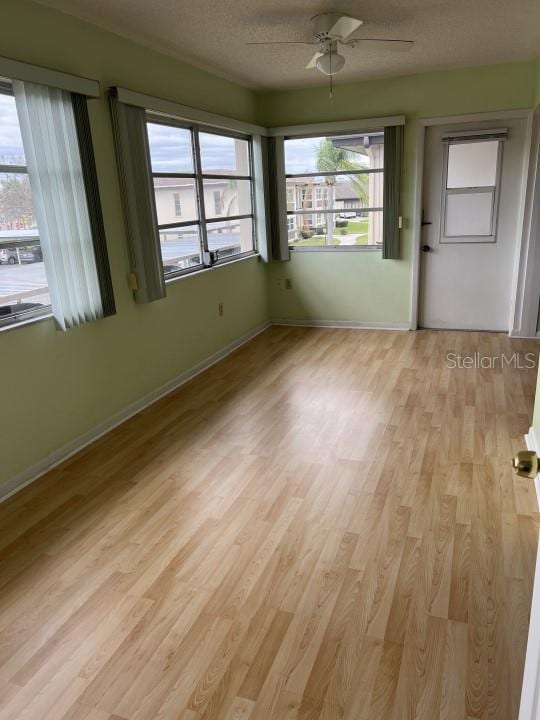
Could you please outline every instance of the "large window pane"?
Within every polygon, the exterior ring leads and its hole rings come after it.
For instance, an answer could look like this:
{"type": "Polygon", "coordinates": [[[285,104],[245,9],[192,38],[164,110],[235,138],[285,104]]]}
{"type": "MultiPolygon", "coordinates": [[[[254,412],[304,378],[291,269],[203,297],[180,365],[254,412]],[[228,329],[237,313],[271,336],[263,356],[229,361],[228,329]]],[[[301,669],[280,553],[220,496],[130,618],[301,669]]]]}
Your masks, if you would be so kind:
{"type": "Polygon", "coordinates": [[[490,140],[449,145],[448,152],[447,188],[487,187],[496,185],[498,152],[499,148],[499,140],[490,140]]]}
{"type": "Polygon", "coordinates": [[[26,163],[14,97],[11,95],[0,93],[0,165],[14,165],[25,166],[26,163]]]}
{"type": "Polygon", "coordinates": [[[28,175],[21,173],[0,173],[0,318],[16,313],[34,310],[50,304],[48,286],[39,239],[39,233],[35,219],[28,175]]]}
{"type": "Polygon", "coordinates": [[[218,251],[218,259],[223,259],[232,255],[251,251],[254,249],[253,236],[253,227],[251,218],[207,224],[208,249],[212,251],[218,251]]]}
{"type": "Polygon", "coordinates": [[[201,157],[202,174],[235,175],[250,176],[249,155],[249,144],[247,140],[228,137],[211,133],[200,132],[199,137],[199,142],[201,157]]]}
{"type": "Polygon", "coordinates": [[[194,172],[193,165],[192,137],[190,130],[173,126],[156,123],[147,123],[152,172],[181,173],[190,173],[194,172]]]}
{"type": "Polygon", "coordinates": [[[154,186],[158,225],[168,224],[177,222],[194,221],[198,219],[197,197],[194,178],[174,178],[154,177],[154,186]]]}
{"type": "Polygon", "coordinates": [[[201,264],[202,260],[201,255],[199,229],[197,225],[174,228],[162,229],[159,231],[164,272],[166,275],[201,264]]]}
{"type": "Polygon", "coordinates": [[[294,247],[355,246],[376,246],[382,244],[382,232],[383,214],[381,210],[374,212],[342,213],[317,212],[305,214],[288,215],[288,230],[289,244],[294,247]]]}
{"type": "Polygon", "coordinates": [[[294,138],[285,140],[285,173],[294,174],[362,169],[382,169],[384,156],[383,131],[370,133],[343,135],[336,137],[294,138]]]}
{"type": "Polygon", "coordinates": [[[251,182],[248,180],[222,179],[203,180],[204,192],[204,197],[206,217],[209,218],[251,214],[251,182]]]}

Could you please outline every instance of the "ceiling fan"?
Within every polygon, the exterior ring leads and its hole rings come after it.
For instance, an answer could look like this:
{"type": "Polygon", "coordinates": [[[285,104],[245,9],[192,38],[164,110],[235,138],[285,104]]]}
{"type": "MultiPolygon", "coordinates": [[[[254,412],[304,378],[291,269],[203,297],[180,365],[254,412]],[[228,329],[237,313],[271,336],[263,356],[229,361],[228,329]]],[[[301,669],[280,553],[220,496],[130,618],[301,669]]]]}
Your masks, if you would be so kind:
{"type": "Polygon", "coordinates": [[[351,38],[350,36],[363,24],[362,20],[333,13],[315,15],[311,20],[313,26],[312,41],[302,41],[251,42],[246,44],[256,45],[294,44],[315,46],[319,48],[307,65],[307,69],[315,68],[331,78],[345,66],[345,57],[338,52],[339,45],[355,48],[377,43],[383,44],[387,49],[396,50],[410,49],[414,44],[413,40],[370,38],[351,38]]]}

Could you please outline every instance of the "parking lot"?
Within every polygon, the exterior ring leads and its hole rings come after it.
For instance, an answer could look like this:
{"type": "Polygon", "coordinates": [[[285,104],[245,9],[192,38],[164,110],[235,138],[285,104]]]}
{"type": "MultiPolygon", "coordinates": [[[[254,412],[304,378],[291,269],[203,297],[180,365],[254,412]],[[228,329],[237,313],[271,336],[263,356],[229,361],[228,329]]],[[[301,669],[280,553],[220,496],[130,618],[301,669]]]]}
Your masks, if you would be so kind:
{"type": "Polygon", "coordinates": [[[4,264],[0,265],[0,303],[5,304],[22,299],[29,302],[40,302],[45,304],[49,303],[47,288],[47,283],[43,261],[28,264],[14,265],[4,264]]]}

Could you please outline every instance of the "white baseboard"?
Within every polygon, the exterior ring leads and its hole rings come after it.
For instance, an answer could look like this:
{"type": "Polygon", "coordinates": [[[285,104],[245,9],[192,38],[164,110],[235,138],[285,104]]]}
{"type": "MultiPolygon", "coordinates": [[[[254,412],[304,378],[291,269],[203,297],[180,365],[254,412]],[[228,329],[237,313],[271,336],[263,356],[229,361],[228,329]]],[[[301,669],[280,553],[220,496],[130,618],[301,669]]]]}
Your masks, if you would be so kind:
{"type": "Polygon", "coordinates": [[[407,331],[411,328],[409,322],[398,323],[380,322],[346,321],[310,320],[300,320],[276,319],[272,321],[272,325],[283,326],[306,327],[338,328],[345,329],[371,330],[375,329],[380,330],[394,330],[407,331]]]}
{"type": "Polygon", "coordinates": [[[265,322],[225,346],[202,361],[126,407],[83,434],[52,452],[0,486],[0,503],[33,482],[43,474],[64,461],[119,425],[221,360],[271,326],[271,322],[265,322]]]}

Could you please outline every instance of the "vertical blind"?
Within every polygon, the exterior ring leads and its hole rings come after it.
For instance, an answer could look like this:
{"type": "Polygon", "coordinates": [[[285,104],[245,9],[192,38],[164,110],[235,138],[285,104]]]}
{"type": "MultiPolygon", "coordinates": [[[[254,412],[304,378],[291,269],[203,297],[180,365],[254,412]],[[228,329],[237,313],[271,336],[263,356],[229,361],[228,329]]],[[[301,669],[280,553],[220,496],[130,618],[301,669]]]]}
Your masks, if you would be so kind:
{"type": "Polygon", "coordinates": [[[383,259],[400,259],[400,213],[401,195],[400,191],[403,147],[403,133],[404,129],[402,125],[384,127],[384,158],[383,215],[383,246],[382,255],[383,259]]]}
{"type": "Polygon", "coordinates": [[[145,109],[120,102],[115,95],[111,95],[111,106],[120,184],[130,255],[131,269],[135,280],[132,285],[135,301],[139,303],[148,303],[165,297],[166,293],[157,219],[154,198],[146,122],[146,113],[145,109]]]}
{"type": "MultiPolygon", "coordinates": [[[[30,182],[54,317],[59,327],[64,330],[101,317],[115,311],[109,277],[108,283],[110,295],[106,307],[103,303],[93,238],[74,110],[70,92],[37,84],[14,81],[13,87],[30,182]]],[[[107,284],[108,266],[103,271],[102,283],[107,284]]]]}

